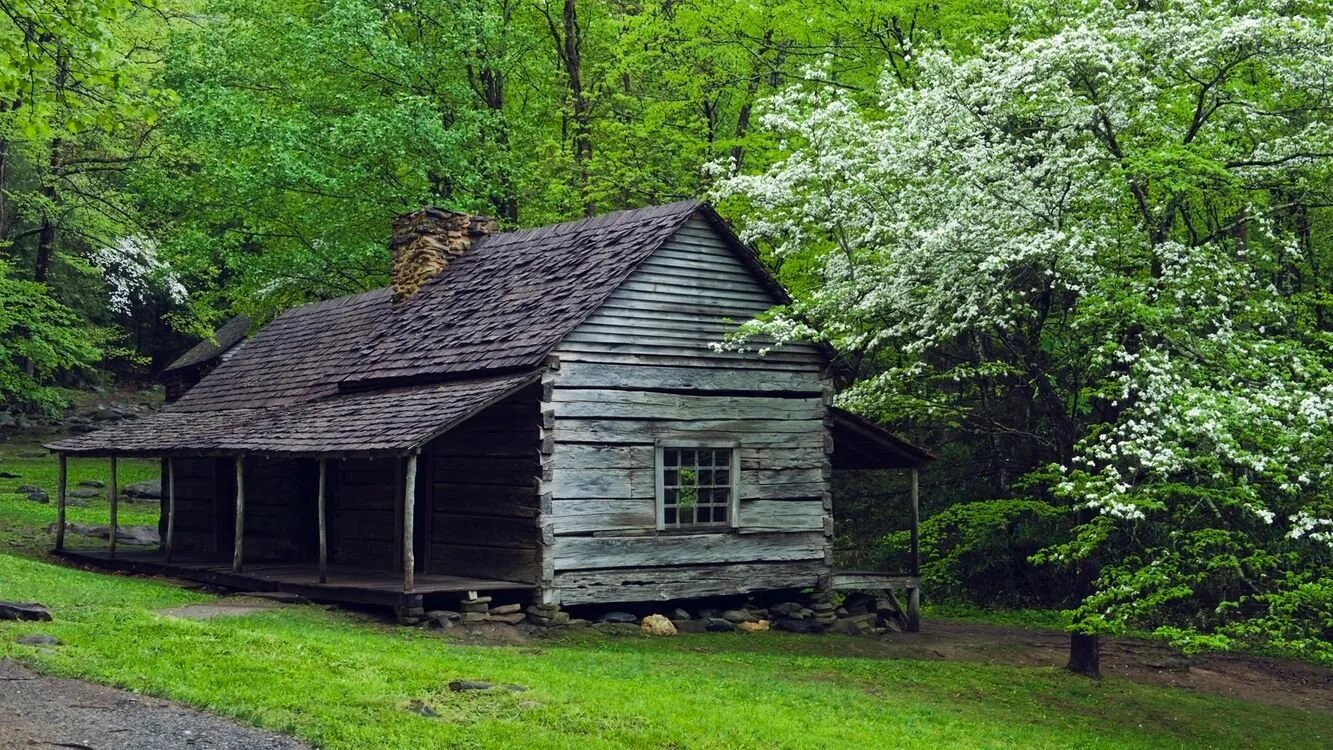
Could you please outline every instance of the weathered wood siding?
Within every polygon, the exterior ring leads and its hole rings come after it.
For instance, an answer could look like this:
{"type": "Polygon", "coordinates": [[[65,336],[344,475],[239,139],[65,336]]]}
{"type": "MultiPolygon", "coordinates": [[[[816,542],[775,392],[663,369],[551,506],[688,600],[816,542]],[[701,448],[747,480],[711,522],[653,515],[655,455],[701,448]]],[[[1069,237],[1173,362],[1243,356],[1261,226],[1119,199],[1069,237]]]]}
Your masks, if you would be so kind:
{"type": "Polygon", "coordinates": [[[558,368],[550,374],[543,407],[546,474],[543,482],[544,584],[550,597],[573,603],[671,599],[813,585],[828,572],[830,544],[827,396],[822,353],[810,346],[783,348],[767,354],[712,352],[708,345],[777,301],[704,221],[691,221],[557,347],[558,368]],[[697,533],[657,532],[655,444],[662,439],[739,446],[741,470],[737,527],[697,533]]]}
{"type": "MultiPolygon", "coordinates": [[[[211,457],[175,458],[173,464],[176,475],[176,522],[173,539],[176,552],[211,555],[230,550],[230,544],[222,545],[219,539],[221,520],[232,518],[220,500],[227,484],[224,477],[231,462],[211,457]]],[[[159,532],[165,539],[167,516],[167,477],[164,459],[162,476],[163,480],[159,532]]]]}
{"type": "Polygon", "coordinates": [[[330,562],[339,564],[359,566],[382,570],[392,570],[401,568],[401,523],[398,511],[402,484],[403,462],[396,458],[373,459],[351,458],[328,463],[332,481],[328,491],[328,538],[330,562]]]}
{"type": "Polygon", "coordinates": [[[310,459],[252,458],[245,459],[245,534],[244,555],[247,560],[292,562],[313,560],[317,555],[316,463],[310,459]]]}
{"type": "Polygon", "coordinates": [[[534,386],[493,406],[432,442],[423,452],[421,485],[431,493],[429,513],[420,504],[418,517],[429,519],[419,538],[429,541],[427,571],[534,583],[539,576],[539,501],[538,484],[541,470],[539,448],[540,386],[534,386]]]}

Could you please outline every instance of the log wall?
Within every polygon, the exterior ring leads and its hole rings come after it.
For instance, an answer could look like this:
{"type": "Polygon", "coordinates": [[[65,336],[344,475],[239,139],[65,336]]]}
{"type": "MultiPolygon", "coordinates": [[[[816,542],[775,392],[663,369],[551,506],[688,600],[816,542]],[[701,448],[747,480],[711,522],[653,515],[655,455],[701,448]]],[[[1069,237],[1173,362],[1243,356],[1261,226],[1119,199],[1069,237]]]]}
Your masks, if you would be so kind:
{"type": "Polygon", "coordinates": [[[543,432],[546,467],[541,524],[550,546],[543,547],[545,596],[570,604],[673,599],[815,585],[830,570],[830,440],[826,424],[829,393],[822,354],[812,346],[785,347],[766,354],[713,352],[708,345],[777,302],[706,222],[696,219],[683,228],[556,349],[557,366],[548,377],[543,432]],[[657,531],[656,446],[659,441],[739,447],[739,510],[732,529],[657,531]]]}
{"type": "MultiPolygon", "coordinates": [[[[402,485],[402,460],[395,458],[372,459],[351,458],[328,463],[332,481],[328,491],[328,538],[330,562],[382,570],[401,569],[400,523],[398,490],[402,485]]],[[[309,497],[316,498],[313,490],[309,497]]],[[[313,528],[315,516],[311,515],[313,528]]]]}
{"type": "MultiPolygon", "coordinates": [[[[176,475],[176,523],[174,533],[175,551],[188,554],[214,555],[230,550],[230,545],[222,546],[219,539],[220,517],[227,510],[218,504],[224,484],[223,476],[230,466],[230,462],[210,457],[194,458],[175,458],[173,464],[176,475]],[[219,473],[219,465],[223,466],[223,472],[219,473]]],[[[163,480],[159,529],[160,535],[165,538],[168,506],[166,472],[164,459],[162,476],[163,480]]]]}
{"type": "MultiPolygon", "coordinates": [[[[245,533],[244,554],[246,561],[304,562],[317,558],[317,508],[316,495],[317,469],[315,461],[308,459],[246,458],[245,463],[245,533]]],[[[234,495],[228,499],[234,503],[234,495]]]]}
{"type": "Polygon", "coordinates": [[[541,468],[539,450],[540,386],[534,386],[493,406],[432,442],[423,452],[419,492],[431,492],[429,513],[420,504],[418,517],[429,519],[419,538],[428,543],[426,568],[427,572],[535,582],[540,572],[539,503],[538,485],[541,468]]]}

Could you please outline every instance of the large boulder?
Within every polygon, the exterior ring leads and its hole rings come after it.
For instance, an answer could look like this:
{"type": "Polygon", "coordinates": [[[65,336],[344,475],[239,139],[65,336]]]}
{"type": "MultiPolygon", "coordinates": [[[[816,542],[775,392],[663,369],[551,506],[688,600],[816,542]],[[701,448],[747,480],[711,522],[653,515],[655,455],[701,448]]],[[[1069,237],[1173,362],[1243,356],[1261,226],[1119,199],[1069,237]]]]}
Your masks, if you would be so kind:
{"type": "Polygon", "coordinates": [[[52,619],[50,612],[45,606],[35,602],[14,602],[0,601],[0,620],[48,621],[52,619]]]}
{"type": "Polygon", "coordinates": [[[122,496],[132,501],[137,500],[156,500],[162,498],[162,484],[160,479],[151,479],[126,485],[122,489],[122,496]]]}

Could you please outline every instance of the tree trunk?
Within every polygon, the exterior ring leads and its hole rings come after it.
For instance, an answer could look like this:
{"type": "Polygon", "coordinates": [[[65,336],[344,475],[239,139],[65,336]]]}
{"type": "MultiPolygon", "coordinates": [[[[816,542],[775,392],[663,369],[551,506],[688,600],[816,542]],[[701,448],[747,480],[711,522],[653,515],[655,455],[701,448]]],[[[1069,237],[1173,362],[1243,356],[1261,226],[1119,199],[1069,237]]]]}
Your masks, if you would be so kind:
{"type": "MultiPolygon", "coordinates": [[[[61,173],[63,142],[61,138],[55,136],[50,145],[50,152],[48,160],[48,173],[43,181],[40,192],[48,205],[43,206],[41,225],[39,231],[33,278],[37,283],[43,283],[47,280],[57,237],[57,217],[58,195],[56,185],[61,173]]],[[[62,50],[57,55],[57,65],[54,83],[57,101],[63,104],[68,72],[68,62],[62,50]]]]}
{"type": "Polygon", "coordinates": [[[1070,636],[1070,654],[1066,669],[1074,673],[1095,678],[1100,678],[1099,659],[1099,636],[1074,632],[1070,636]]]}
{"type": "Polygon", "coordinates": [[[573,153],[578,170],[580,193],[583,197],[585,214],[591,217],[595,212],[595,206],[589,194],[590,164],[593,152],[591,137],[591,106],[584,87],[581,53],[581,31],[577,15],[577,0],[564,0],[563,19],[564,60],[573,105],[574,125],[573,153]]]}

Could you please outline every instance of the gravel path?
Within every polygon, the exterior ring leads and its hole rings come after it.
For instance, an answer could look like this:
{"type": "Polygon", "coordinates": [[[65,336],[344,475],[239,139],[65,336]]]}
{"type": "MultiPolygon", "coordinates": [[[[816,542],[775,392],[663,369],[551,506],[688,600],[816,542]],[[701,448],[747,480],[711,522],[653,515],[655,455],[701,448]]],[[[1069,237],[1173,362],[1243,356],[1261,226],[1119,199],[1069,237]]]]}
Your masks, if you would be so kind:
{"type": "Polygon", "coordinates": [[[43,676],[11,661],[0,661],[0,748],[71,748],[86,750],[310,750],[308,746],[284,736],[239,725],[235,722],[163,700],[71,679],[43,676]]]}

